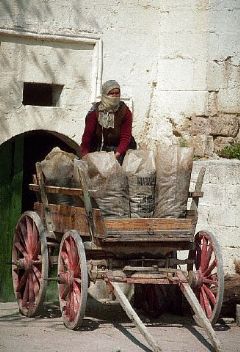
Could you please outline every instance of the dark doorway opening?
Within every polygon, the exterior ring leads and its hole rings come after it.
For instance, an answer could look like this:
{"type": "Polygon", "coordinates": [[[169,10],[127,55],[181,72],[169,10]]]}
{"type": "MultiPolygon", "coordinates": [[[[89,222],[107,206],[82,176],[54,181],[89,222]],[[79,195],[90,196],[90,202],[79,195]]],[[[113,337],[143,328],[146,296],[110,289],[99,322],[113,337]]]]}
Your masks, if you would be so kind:
{"type": "Polygon", "coordinates": [[[32,183],[32,175],[36,173],[35,168],[35,163],[43,160],[46,156],[54,147],[58,147],[67,152],[77,154],[77,144],[75,148],[57,137],[57,136],[49,132],[38,130],[40,131],[35,131],[24,134],[24,141],[23,164],[23,177],[22,200],[22,212],[33,209],[33,204],[36,200],[36,196],[33,192],[29,190],[29,183],[32,183]]]}

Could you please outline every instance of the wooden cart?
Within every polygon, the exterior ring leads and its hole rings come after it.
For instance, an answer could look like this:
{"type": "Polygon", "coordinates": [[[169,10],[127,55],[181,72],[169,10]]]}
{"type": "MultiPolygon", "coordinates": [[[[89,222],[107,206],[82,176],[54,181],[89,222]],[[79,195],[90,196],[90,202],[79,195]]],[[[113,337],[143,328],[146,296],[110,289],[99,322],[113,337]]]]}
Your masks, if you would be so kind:
{"type": "Polygon", "coordinates": [[[45,185],[40,163],[37,163],[35,181],[29,188],[37,193],[38,201],[34,205],[34,210],[23,213],[16,226],[13,244],[12,263],[13,285],[20,312],[29,317],[37,315],[42,307],[48,281],[49,265],[58,264],[58,274],[57,278],[60,306],[65,327],[78,330],[84,317],[87,300],[89,281],[104,280],[118,300],[129,317],[143,334],[154,351],[162,351],[139,318],[120,288],[119,283],[142,284],[178,285],[194,311],[197,323],[205,328],[216,350],[220,352],[220,344],[211,325],[215,323],[220,313],[223,298],[224,280],[222,258],[220,248],[214,236],[206,231],[201,231],[194,235],[197,222],[197,210],[199,197],[202,197],[201,187],[205,169],[200,171],[194,192],[188,194],[192,200],[191,209],[187,211],[186,218],[143,218],[103,219],[100,210],[92,207],[91,194],[87,189],[84,177],[79,170],[82,183],[82,189],[50,186],[45,185]],[[75,207],[63,204],[49,204],[48,199],[49,194],[60,194],[81,198],[84,205],[75,207]],[[181,260],[171,254],[181,250],[187,250],[189,254],[187,259],[181,260]],[[177,267],[185,264],[186,269],[182,270],[177,267]]]}

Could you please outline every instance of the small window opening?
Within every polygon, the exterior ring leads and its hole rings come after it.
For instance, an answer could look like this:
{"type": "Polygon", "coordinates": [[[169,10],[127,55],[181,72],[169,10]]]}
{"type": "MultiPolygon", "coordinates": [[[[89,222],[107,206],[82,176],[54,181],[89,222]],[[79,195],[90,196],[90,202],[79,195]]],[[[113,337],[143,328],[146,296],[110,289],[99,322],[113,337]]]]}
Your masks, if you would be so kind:
{"type": "Polygon", "coordinates": [[[42,83],[32,83],[24,82],[23,91],[23,105],[47,106],[60,106],[60,97],[62,92],[63,86],[63,85],[50,84],[42,83]]]}

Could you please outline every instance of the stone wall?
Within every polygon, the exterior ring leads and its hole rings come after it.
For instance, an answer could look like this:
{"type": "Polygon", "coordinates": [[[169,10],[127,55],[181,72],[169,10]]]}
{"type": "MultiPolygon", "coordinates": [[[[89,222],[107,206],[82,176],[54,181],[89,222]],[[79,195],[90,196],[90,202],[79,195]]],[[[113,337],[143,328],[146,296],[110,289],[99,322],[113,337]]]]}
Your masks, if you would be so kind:
{"type": "Polygon", "coordinates": [[[240,205],[239,201],[240,195],[240,160],[229,160],[221,159],[219,160],[195,161],[192,176],[192,189],[194,189],[194,185],[199,171],[202,166],[206,166],[206,171],[204,179],[203,188],[204,196],[200,199],[199,208],[199,218],[196,231],[205,230],[212,232],[216,237],[220,244],[222,249],[224,268],[225,273],[235,273],[234,259],[240,259],[240,215],[240,205]]]}
{"type": "MultiPolygon", "coordinates": [[[[93,100],[97,99],[101,82],[110,79],[118,80],[122,88],[122,96],[131,107],[134,117],[133,131],[139,145],[147,145],[150,149],[159,141],[171,142],[177,138],[182,138],[195,147],[195,154],[199,156],[210,156],[225,145],[239,140],[240,101],[239,97],[240,83],[239,69],[240,49],[240,0],[123,0],[119,1],[99,0],[31,0],[1,0],[0,5],[0,144],[19,134],[34,130],[48,130],[67,137],[79,144],[84,126],[84,118],[93,100]],[[44,106],[22,105],[24,82],[31,82],[58,85],[63,87],[59,103],[51,107],[44,106]]],[[[233,257],[239,255],[239,207],[237,202],[239,191],[239,161],[206,161],[208,168],[204,185],[205,194],[200,204],[200,214],[199,225],[211,230],[216,234],[223,246],[225,269],[233,271],[233,257]]],[[[195,162],[196,170],[202,162],[195,162]]]]}
{"type": "Polygon", "coordinates": [[[240,52],[240,1],[224,1],[220,2],[214,1],[209,1],[208,8],[208,46],[206,78],[206,85],[208,93],[206,111],[204,115],[193,115],[190,122],[191,127],[190,132],[193,137],[193,143],[195,147],[195,154],[200,156],[213,154],[213,152],[217,152],[226,146],[240,141],[239,123],[240,119],[240,104],[239,100],[240,94],[240,87],[239,83],[240,75],[240,68],[239,64],[240,52]]]}

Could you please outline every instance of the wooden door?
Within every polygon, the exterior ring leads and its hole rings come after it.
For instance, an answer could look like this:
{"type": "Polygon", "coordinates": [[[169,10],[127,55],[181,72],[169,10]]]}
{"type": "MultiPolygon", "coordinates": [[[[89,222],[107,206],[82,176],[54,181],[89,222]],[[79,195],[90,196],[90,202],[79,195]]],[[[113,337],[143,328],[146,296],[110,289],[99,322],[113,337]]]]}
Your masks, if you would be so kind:
{"type": "Polygon", "coordinates": [[[11,261],[12,241],[14,229],[17,221],[21,213],[22,203],[22,191],[23,169],[23,136],[19,136],[1,145],[0,146],[0,301],[11,301],[14,297],[12,288],[11,267],[11,261]]]}

